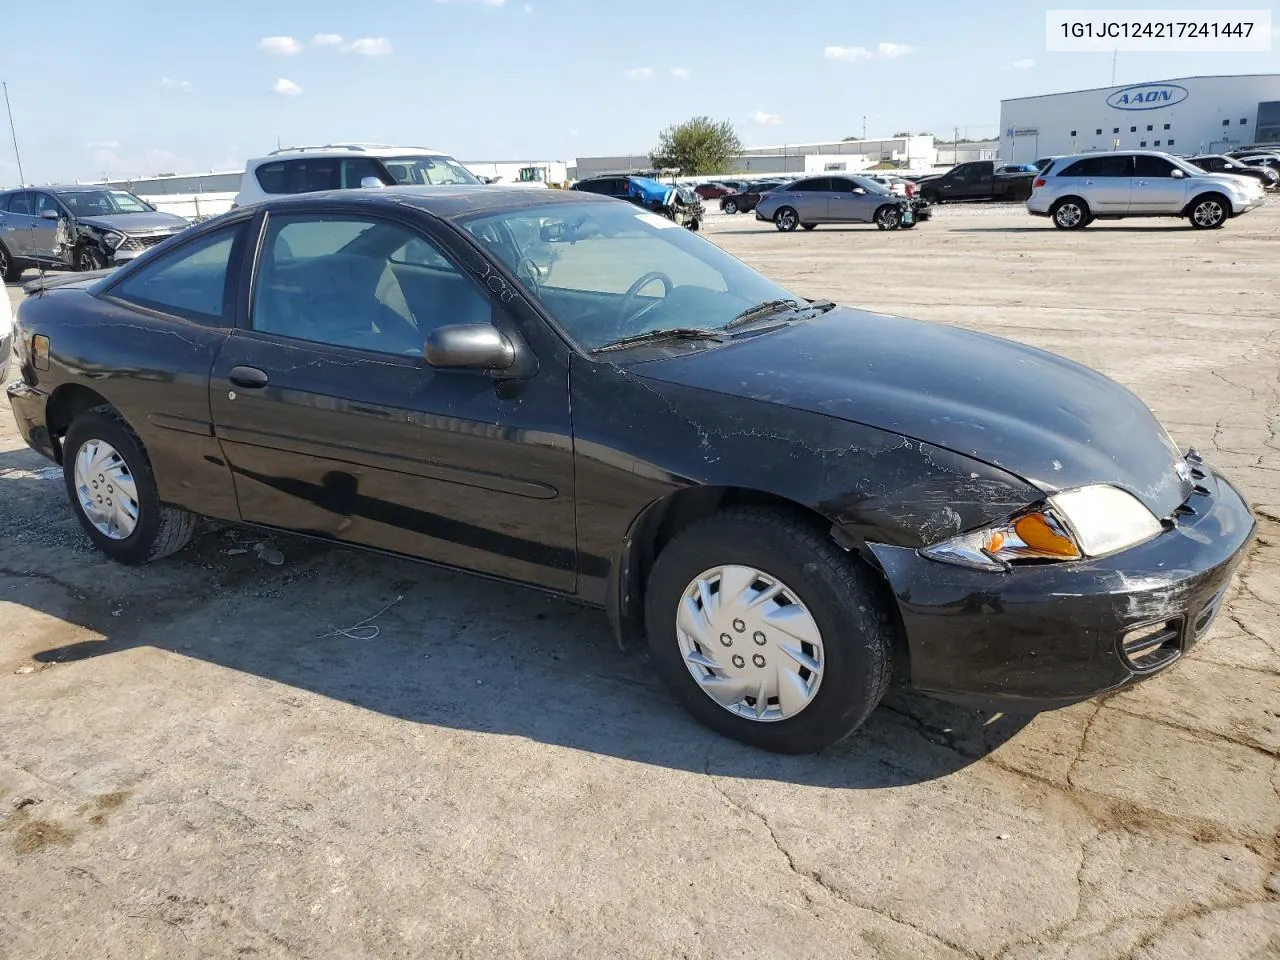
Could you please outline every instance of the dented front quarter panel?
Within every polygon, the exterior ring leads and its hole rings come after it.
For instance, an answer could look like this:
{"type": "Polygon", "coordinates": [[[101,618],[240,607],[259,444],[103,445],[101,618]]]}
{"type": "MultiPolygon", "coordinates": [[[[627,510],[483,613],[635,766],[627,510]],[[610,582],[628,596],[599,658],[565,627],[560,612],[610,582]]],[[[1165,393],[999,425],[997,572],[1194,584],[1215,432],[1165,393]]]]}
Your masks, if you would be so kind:
{"type": "Polygon", "coordinates": [[[590,601],[606,603],[606,581],[610,566],[633,521],[650,505],[680,491],[702,486],[752,490],[782,498],[815,510],[839,529],[842,541],[859,548],[871,541],[915,548],[1005,516],[1041,496],[1033,487],[1000,469],[930,445],[846,420],[646,378],[643,363],[629,367],[575,358],[571,375],[577,479],[581,593],[590,601]]]}

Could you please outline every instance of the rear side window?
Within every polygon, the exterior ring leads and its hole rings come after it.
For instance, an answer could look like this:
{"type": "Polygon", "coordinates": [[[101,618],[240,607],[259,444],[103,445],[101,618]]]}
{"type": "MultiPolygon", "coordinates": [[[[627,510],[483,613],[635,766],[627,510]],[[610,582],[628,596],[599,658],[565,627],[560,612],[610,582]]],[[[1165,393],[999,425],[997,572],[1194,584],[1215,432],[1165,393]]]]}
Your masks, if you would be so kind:
{"type": "Polygon", "coordinates": [[[109,296],[147,308],[211,326],[231,326],[233,273],[230,268],[237,240],[243,231],[243,224],[235,224],[212,232],[148,263],[109,290],[109,296]]]}
{"type": "Polygon", "coordinates": [[[274,162],[259,166],[255,173],[256,179],[264,192],[270,194],[283,194],[287,192],[285,185],[285,162],[274,162]]]}
{"type": "Polygon", "coordinates": [[[286,175],[290,193],[306,193],[338,189],[340,185],[340,160],[336,158],[309,158],[304,159],[288,161],[286,175]]]}
{"type": "Polygon", "coordinates": [[[1065,177],[1091,177],[1102,178],[1131,176],[1131,156],[1108,154],[1078,160],[1066,167],[1058,176],[1065,177]]]}
{"type": "Polygon", "coordinates": [[[9,201],[8,208],[8,212],[19,215],[31,215],[32,213],[29,195],[25,192],[19,192],[11,195],[9,201]]]}

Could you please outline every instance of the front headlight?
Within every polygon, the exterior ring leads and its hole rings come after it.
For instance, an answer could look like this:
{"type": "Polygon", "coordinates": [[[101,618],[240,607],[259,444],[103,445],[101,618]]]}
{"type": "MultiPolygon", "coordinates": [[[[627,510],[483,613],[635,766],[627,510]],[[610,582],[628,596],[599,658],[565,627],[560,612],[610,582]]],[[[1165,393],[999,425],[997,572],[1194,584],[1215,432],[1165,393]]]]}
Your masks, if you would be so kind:
{"type": "Polygon", "coordinates": [[[118,231],[111,230],[103,232],[103,239],[114,248],[118,248],[119,246],[126,238],[124,234],[118,231]]]}
{"type": "Polygon", "coordinates": [[[922,549],[921,554],[931,559],[987,570],[1002,570],[1020,562],[1049,562],[1101,557],[1129,548],[1157,536],[1165,527],[1139,500],[1120,488],[1107,485],[1093,485],[1058,493],[1002,522],[972,531],[922,549]]]}

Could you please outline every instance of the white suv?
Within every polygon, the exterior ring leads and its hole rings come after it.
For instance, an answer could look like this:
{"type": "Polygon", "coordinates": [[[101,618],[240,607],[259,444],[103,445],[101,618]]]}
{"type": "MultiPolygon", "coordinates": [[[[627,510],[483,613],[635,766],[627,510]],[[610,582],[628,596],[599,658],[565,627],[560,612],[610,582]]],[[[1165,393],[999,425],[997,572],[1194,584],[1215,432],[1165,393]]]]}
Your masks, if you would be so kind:
{"type": "Polygon", "coordinates": [[[452,156],[434,149],[370,144],[347,143],[282,149],[248,162],[233,206],[242,206],[262,201],[272,196],[364,187],[405,185],[481,184],[479,180],[452,156]]]}
{"type": "Polygon", "coordinates": [[[1160,152],[1124,151],[1057,157],[1034,180],[1032,194],[1026,205],[1031,214],[1050,217],[1057,228],[1078,230],[1096,219],[1167,216],[1188,218],[1193,227],[1204,229],[1221,227],[1229,218],[1240,215],[1263,203],[1263,189],[1256,179],[1209,173],[1179,158],[1160,152]]]}

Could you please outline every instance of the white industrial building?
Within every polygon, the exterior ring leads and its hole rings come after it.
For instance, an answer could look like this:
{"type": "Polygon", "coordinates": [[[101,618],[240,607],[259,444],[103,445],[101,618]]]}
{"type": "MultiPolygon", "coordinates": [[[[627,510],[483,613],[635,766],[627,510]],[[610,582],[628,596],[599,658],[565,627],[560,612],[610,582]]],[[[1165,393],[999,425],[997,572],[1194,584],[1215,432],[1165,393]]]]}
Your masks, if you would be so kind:
{"type": "Polygon", "coordinates": [[[1011,162],[1031,162],[1038,157],[1120,149],[1157,149],[1177,154],[1218,153],[1262,144],[1280,148],[1280,74],[1193,77],[1002,100],[1000,157],[1011,162]]]}

